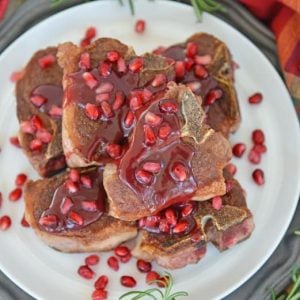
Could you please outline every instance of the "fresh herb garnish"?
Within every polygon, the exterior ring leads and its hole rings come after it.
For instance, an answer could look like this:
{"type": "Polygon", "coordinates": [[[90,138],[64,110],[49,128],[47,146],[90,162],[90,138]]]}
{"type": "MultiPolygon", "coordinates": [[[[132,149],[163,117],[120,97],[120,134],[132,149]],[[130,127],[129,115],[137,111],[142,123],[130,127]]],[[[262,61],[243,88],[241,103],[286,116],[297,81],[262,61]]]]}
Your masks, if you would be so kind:
{"type": "Polygon", "coordinates": [[[151,299],[156,300],[175,300],[179,297],[184,297],[188,296],[188,293],[183,291],[179,291],[174,293],[170,293],[173,287],[173,279],[172,275],[168,272],[165,272],[165,276],[169,279],[166,281],[159,280],[155,280],[151,283],[161,283],[162,285],[166,284],[166,286],[164,290],[164,294],[159,288],[151,288],[144,291],[134,291],[128,292],[122,295],[119,299],[120,300],[134,300],[143,299],[143,297],[147,296],[151,299]]]}

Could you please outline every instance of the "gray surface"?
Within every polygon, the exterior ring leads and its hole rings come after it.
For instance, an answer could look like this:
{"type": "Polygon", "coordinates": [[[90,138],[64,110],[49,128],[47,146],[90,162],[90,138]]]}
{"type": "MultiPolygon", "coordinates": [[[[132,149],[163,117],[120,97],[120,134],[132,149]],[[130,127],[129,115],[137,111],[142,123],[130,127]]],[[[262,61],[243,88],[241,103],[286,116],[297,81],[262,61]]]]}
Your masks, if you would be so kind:
{"type": "MultiPolygon", "coordinates": [[[[289,282],[290,277],[289,273],[293,266],[297,264],[300,265],[300,238],[295,236],[293,232],[300,227],[300,204],[298,206],[296,214],[283,240],[275,252],[263,267],[249,280],[237,290],[224,299],[227,300],[238,300],[249,299],[253,300],[266,299],[270,299],[270,294],[269,290],[272,286],[277,291],[282,290],[289,282]]],[[[58,6],[50,6],[51,1],[43,0],[27,0],[22,4],[23,0],[12,0],[12,5],[19,6],[18,9],[11,9],[9,16],[0,26],[0,53],[14,40],[26,30],[43,19],[65,8],[84,2],[79,0],[69,0],[58,6]]],[[[279,65],[276,55],[276,48],[273,35],[267,28],[248,13],[242,6],[231,0],[223,0],[221,1],[227,8],[227,13],[223,14],[217,13],[216,15],[232,25],[243,33],[259,47],[265,54],[277,69],[279,65]]],[[[10,281],[4,274],[0,272],[0,300],[32,300],[33,298],[28,295],[10,281]]]]}

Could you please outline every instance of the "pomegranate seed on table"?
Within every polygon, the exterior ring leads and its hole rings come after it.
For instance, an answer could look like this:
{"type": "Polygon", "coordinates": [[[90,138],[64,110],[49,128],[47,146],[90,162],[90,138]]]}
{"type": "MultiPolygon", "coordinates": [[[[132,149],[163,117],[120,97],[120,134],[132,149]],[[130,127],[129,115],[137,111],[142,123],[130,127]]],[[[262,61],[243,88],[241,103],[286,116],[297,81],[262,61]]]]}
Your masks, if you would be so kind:
{"type": "Polygon", "coordinates": [[[267,150],[266,146],[263,144],[257,144],[255,145],[254,145],[252,149],[256,152],[258,153],[262,153],[261,154],[266,152],[267,150]]]}
{"type": "Polygon", "coordinates": [[[56,59],[56,57],[52,54],[46,54],[48,55],[41,57],[42,58],[38,59],[38,63],[39,65],[42,69],[47,68],[51,66],[55,63],[56,59]]]}
{"type": "Polygon", "coordinates": [[[108,295],[108,292],[106,290],[102,289],[96,289],[92,294],[92,300],[106,300],[108,295]]]}
{"type": "Polygon", "coordinates": [[[99,290],[100,289],[105,289],[109,281],[108,277],[106,275],[102,275],[95,281],[94,285],[95,289],[99,290]]]}
{"type": "Polygon", "coordinates": [[[85,258],[85,264],[89,266],[93,266],[98,264],[100,260],[99,256],[97,255],[93,254],[88,256],[85,258]]]}
{"type": "Polygon", "coordinates": [[[90,39],[92,39],[96,37],[97,32],[95,27],[91,26],[92,27],[88,27],[85,33],[85,38],[90,39]]]}
{"type": "Polygon", "coordinates": [[[146,283],[149,284],[153,284],[156,279],[157,281],[160,277],[160,276],[157,272],[153,271],[151,271],[147,273],[146,278],[146,283]]]}
{"type": "Polygon", "coordinates": [[[229,163],[228,165],[227,163],[226,169],[230,174],[234,176],[236,174],[237,170],[236,164],[235,166],[233,163],[229,163]]]}
{"type": "Polygon", "coordinates": [[[138,33],[143,33],[145,31],[146,23],[145,21],[140,19],[141,20],[137,20],[135,24],[135,31],[138,33]]]}
{"type": "Polygon", "coordinates": [[[120,257],[120,261],[123,263],[125,263],[129,262],[132,257],[131,253],[128,253],[126,256],[120,257]]]}
{"type": "Polygon", "coordinates": [[[257,104],[261,103],[263,99],[263,95],[260,93],[258,92],[252,95],[248,98],[248,102],[251,104],[257,104]]]}
{"type": "Polygon", "coordinates": [[[21,223],[22,226],[26,228],[30,227],[30,226],[25,217],[25,215],[23,215],[23,216],[20,223],[21,223]]]}
{"type": "Polygon", "coordinates": [[[243,143],[238,143],[234,145],[232,149],[232,151],[233,155],[239,158],[242,157],[242,156],[246,150],[246,145],[243,143]]]}
{"type": "Polygon", "coordinates": [[[119,257],[122,257],[128,255],[130,253],[130,249],[129,251],[128,247],[124,246],[119,246],[115,248],[114,251],[115,255],[119,257]]]}
{"type": "Polygon", "coordinates": [[[220,210],[222,206],[222,198],[220,196],[216,196],[212,198],[212,207],[216,210],[220,210]]]}
{"type": "Polygon", "coordinates": [[[5,231],[10,228],[11,224],[12,224],[11,219],[9,216],[5,215],[5,216],[0,217],[0,229],[1,231],[5,231]]]}
{"type": "Polygon", "coordinates": [[[115,271],[118,271],[119,269],[119,263],[116,257],[112,256],[110,256],[107,261],[108,266],[115,271]]]}
{"type": "Polygon", "coordinates": [[[265,137],[263,131],[259,129],[257,129],[252,132],[252,141],[256,144],[263,144],[265,141],[265,137]]]}
{"type": "Polygon", "coordinates": [[[18,174],[15,180],[16,187],[17,186],[23,186],[27,179],[27,175],[23,173],[19,173],[21,174],[18,174]]]}
{"type": "Polygon", "coordinates": [[[22,192],[21,188],[16,188],[10,192],[8,197],[10,201],[13,201],[14,202],[19,200],[22,196],[22,192]]]}
{"type": "Polygon", "coordinates": [[[264,176],[264,172],[260,169],[255,169],[252,174],[252,177],[256,184],[259,185],[263,185],[265,182],[264,176]]]}
{"type": "Polygon", "coordinates": [[[87,265],[83,265],[79,267],[77,271],[78,274],[85,279],[88,279],[89,280],[93,278],[95,274],[93,270],[88,266],[87,265]]]}
{"type": "Polygon", "coordinates": [[[141,271],[143,273],[147,273],[151,271],[152,267],[151,263],[143,260],[142,259],[138,259],[136,264],[139,271],[141,271]]]}
{"type": "Polygon", "coordinates": [[[123,286],[131,288],[135,286],[136,286],[136,280],[131,276],[123,276],[120,278],[120,282],[123,286]]]}
{"type": "Polygon", "coordinates": [[[14,146],[18,148],[22,148],[21,147],[19,140],[17,136],[13,136],[9,138],[10,143],[14,146]]]}
{"type": "Polygon", "coordinates": [[[251,149],[248,156],[249,161],[254,164],[259,164],[261,160],[261,153],[256,151],[253,149],[251,149]]]}

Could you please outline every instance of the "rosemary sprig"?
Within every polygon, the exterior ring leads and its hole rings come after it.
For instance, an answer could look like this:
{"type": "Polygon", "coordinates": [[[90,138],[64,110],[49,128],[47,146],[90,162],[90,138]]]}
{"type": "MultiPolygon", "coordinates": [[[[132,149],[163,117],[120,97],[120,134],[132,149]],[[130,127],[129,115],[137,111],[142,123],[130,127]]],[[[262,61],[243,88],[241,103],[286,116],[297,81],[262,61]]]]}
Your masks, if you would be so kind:
{"type": "MultiPolygon", "coordinates": [[[[168,278],[166,287],[165,288],[163,293],[159,288],[154,288],[148,289],[144,291],[132,291],[124,294],[118,299],[121,300],[125,299],[132,300],[136,300],[141,299],[146,296],[147,296],[154,300],[175,300],[179,297],[184,297],[188,296],[188,293],[184,291],[179,291],[172,294],[173,283],[173,279],[172,275],[168,272],[165,272],[167,278],[168,278]]],[[[165,284],[165,282],[161,280],[155,280],[151,283],[160,283],[165,284]]]]}

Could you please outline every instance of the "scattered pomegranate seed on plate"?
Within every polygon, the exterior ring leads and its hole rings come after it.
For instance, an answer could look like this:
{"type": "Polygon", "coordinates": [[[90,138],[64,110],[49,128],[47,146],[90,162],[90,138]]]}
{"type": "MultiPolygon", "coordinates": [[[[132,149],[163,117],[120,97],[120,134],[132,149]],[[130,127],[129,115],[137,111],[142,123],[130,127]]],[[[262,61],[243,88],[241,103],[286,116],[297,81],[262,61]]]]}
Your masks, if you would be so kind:
{"type": "Polygon", "coordinates": [[[140,19],[141,20],[137,20],[135,24],[135,31],[138,33],[143,33],[145,30],[146,26],[146,22],[144,20],[140,19]]]}
{"type": "Polygon", "coordinates": [[[95,289],[99,290],[100,289],[105,289],[109,281],[108,277],[106,275],[102,275],[95,281],[94,285],[95,289]]]}
{"type": "Polygon", "coordinates": [[[116,257],[112,256],[110,256],[107,261],[108,266],[115,271],[118,271],[119,269],[119,263],[116,257]]]}
{"type": "Polygon", "coordinates": [[[10,143],[14,146],[18,148],[21,148],[20,141],[19,143],[19,138],[17,136],[13,136],[9,138],[10,143]]]}
{"type": "Polygon", "coordinates": [[[123,286],[131,288],[135,286],[136,286],[136,280],[131,276],[123,276],[120,278],[120,282],[123,286]]]}
{"type": "Polygon", "coordinates": [[[23,215],[23,216],[20,223],[21,223],[22,226],[26,228],[30,227],[30,226],[25,217],[25,215],[23,215]]]}
{"type": "Polygon", "coordinates": [[[252,174],[252,177],[256,184],[259,185],[263,185],[265,183],[264,172],[260,169],[255,169],[252,174]]]}
{"type": "Polygon", "coordinates": [[[263,99],[263,95],[260,93],[258,92],[252,95],[248,98],[248,102],[251,104],[257,104],[261,103],[263,99]]]}
{"type": "Polygon", "coordinates": [[[10,217],[5,215],[5,216],[0,217],[0,229],[1,231],[5,231],[10,228],[12,221],[11,223],[11,219],[10,217]]]}
{"type": "Polygon", "coordinates": [[[265,141],[265,136],[262,130],[261,129],[257,129],[252,132],[252,141],[256,144],[263,144],[265,141]]]}
{"type": "Polygon", "coordinates": [[[87,265],[83,265],[79,267],[77,271],[78,274],[85,279],[89,279],[88,280],[93,278],[95,274],[93,270],[88,266],[87,265]]]}
{"type": "Polygon", "coordinates": [[[22,196],[22,190],[20,188],[16,188],[10,192],[8,197],[10,201],[13,201],[14,202],[19,200],[22,196]]]}
{"type": "Polygon", "coordinates": [[[23,186],[27,179],[27,175],[23,173],[19,173],[21,174],[18,174],[15,180],[16,187],[17,186],[23,186]]]}
{"type": "Polygon", "coordinates": [[[93,254],[88,256],[85,258],[85,264],[89,266],[93,266],[98,264],[100,260],[99,256],[97,255],[93,254]]]}
{"type": "Polygon", "coordinates": [[[151,284],[153,284],[156,279],[157,281],[160,277],[160,276],[157,272],[153,271],[151,271],[147,273],[146,278],[146,283],[151,284]]]}
{"type": "Polygon", "coordinates": [[[103,289],[96,289],[92,294],[92,300],[106,300],[108,295],[107,291],[103,289]]]}
{"type": "Polygon", "coordinates": [[[115,255],[119,257],[123,257],[129,254],[130,253],[130,249],[129,251],[128,247],[124,246],[119,246],[115,248],[114,251],[115,255]]]}
{"type": "Polygon", "coordinates": [[[243,143],[238,143],[234,145],[232,149],[232,151],[233,155],[239,158],[242,157],[242,156],[246,150],[246,145],[243,143]]]}
{"type": "Polygon", "coordinates": [[[139,271],[141,271],[143,273],[147,273],[151,271],[152,267],[151,263],[143,260],[142,259],[138,259],[136,264],[139,271]]]}

